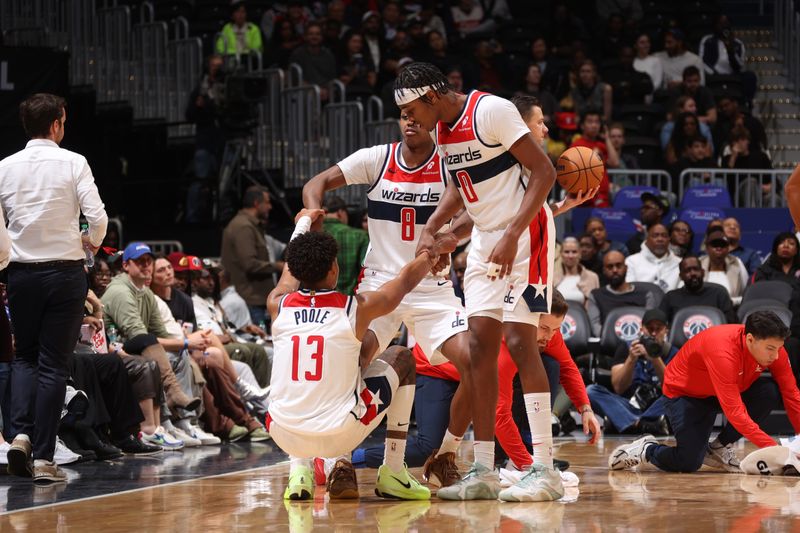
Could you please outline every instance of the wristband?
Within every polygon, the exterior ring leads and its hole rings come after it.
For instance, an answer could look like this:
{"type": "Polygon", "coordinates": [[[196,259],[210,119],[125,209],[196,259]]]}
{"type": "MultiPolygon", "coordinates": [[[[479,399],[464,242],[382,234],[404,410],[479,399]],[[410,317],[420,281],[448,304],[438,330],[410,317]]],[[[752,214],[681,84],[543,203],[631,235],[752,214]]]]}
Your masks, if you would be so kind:
{"type": "Polygon", "coordinates": [[[186,351],[188,351],[189,343],[188,338],[184,338],[184,345],[183,349],[186,351]]]}
{"type": "Polygon", "coordinates": [[[302,216],[298,221],[296,225],[292,235],[290,241],[299,235],[306,233],[310,229],[312,222],[311,218],[308,216],[302,216]]]}

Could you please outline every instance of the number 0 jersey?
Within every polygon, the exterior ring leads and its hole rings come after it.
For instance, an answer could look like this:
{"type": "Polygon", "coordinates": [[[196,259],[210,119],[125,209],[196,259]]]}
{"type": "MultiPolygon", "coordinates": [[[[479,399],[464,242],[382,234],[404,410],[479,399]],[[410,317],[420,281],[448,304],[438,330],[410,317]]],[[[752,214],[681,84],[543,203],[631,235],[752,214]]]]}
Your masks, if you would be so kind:
{"type": "Polygon", "coordinates": [[[515,106],[509,101],[487,93],[473,91],[468,94],[462,113],[452,125],[440,121],[436,128],[436,139],[452,179],[460,191],[465,206],[478,231],[489,231],[505,228],[518,212],[528,181],[519,163],[509,151],[515,142],[530,132],[515,106]]]}
{"type": "Polygon", "coordinates": [[[364,261],[365,268],[396,274],[408,263],[413,260],[421,231],[443,196],[447,183],[447,174],[443,163],[435,147],[425,162],[414,168],[407,167],[402,160],[402,142],[361,149],[338,163],[348,184],[369,184],[368,207],[370,245],[364,261]]]}
{"type": "Polygon", "coordinates": [[[351,414],[358,420],[367,410],[358,393],[361,377],[359,358],[361,343],[354,334],[357,304],[356,299],[331,290],[313,292],[300,290],[283,297],[278,315],[272,325],[274,349],[269,412],[270,417],[282,427],[290,428],[295,432],[319,435],[336,431],[351,414]]]}

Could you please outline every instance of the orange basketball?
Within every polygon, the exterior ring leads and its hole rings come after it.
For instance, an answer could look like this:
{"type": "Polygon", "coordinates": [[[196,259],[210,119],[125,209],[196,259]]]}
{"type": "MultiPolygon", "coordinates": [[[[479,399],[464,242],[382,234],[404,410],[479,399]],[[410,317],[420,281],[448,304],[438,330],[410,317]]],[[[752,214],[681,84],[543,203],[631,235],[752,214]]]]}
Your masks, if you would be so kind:
{"type": "Polygon", "coordinates": [[[558,184],[570,194],[575,194],[586,191],[599,185],[604,175],[604,164],[600,155],[587,147],[580,146],[567,149],[559,158],[556,165],[558,184]]]}

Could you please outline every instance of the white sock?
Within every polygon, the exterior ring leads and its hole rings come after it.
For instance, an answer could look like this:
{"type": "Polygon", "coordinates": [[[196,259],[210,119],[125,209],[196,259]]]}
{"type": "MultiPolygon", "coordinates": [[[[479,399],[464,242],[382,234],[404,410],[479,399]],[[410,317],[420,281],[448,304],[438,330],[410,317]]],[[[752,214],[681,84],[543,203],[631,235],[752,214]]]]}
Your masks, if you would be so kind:
{"type": "Polygon", "coordinates": [[[191,435],[193,434],[193,430],[189,421],[189,419],[180,419],[174,423],[175,426],[191,435]]]}
{"type": "Polygon", "coordinates": [[[307,458],[297,458],[290,455],[290,472],[294,471],[299,468],[304,467],[311,469],[313,469],[312,464],[312,460],[307,458]]]}
{"type": "Polygon", "coordinates": [[[385,444],[384,461],[394,472],[401,472],[404,467],[406,440],[411,411],[414,403],[415,385],[401,385],[394,394],[387,410],[387,423],[386,428],[387,432],[403,433],[402,438],[386,438],[385,444]]]}
{"type": "Polygon", "coordinates": [[[490,470],[494,470],[494,455],[495,445],[494,441],[474,441],[474,461],[484,466],[490,470]]]}
{"type": "Polygon", "coordinates": [[[446,453],[456,453],[463,439],[463,436],[456,436],[447,430],[444,437],[441,445],[436,455],[436,458],[446,453]]]}
{"type": "Polygon", "coordinates": [[[528,393],[523,395],[531,433],[534,463],[543,465],[549,468],[553,468],[553,448],[551,419],[550,392],[545,393],[528,393]]]}

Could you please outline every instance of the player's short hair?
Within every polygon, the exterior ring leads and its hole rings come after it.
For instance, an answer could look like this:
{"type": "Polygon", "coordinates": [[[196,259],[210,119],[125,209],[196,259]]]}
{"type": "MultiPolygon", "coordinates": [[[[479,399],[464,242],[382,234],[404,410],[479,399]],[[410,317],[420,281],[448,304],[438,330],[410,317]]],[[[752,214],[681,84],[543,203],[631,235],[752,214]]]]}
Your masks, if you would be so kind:
{"type": "Polygon", "coordinates": [[[558,290],[554,290],[553,292],[550,311],[550,314],[560,317],[565,316],[568,311],[569,307],[567,302],[563,295],[558,290]]]}
{"type": "MultiPolygon", "coordinates": [[[[453,90],[446,76],[435,66],[429,63],[421,62],[412,62],[404,67],[398,74],[394,84],[395,91],[402,91],[406,89],[411,89],[429,86],[439,95],[444,95],[453,90]]],[[[426,94],[418,98],[428,104],[432,103],[426,94]]]]}
{"type": "Polygon", "coordinates": [[[777,314],[770,310],[764,310],[751,313],[747,318],[745,322],[745,333],[750,333],[757,339],[761,340],[766,339],[786,339],[790,334],[790,330],[777,315],[777,314]]]}
{"type": "Polygon", "coordinates": [[[62,118],[66,102],[62,97],[47,93],[37,93],[24,100],[19,107],[20,118],[24,129],[29,138],[38,138],[47,137],[53,122],[62,118]]]}
{"type": "Polygon", "coordinates": [[[527,121],[531,116],[533,112],[533,108],[536,106],[542,107],[537,97],[526,95],[516,95],[510,100],[515,106],[524,120],[527,121]]]}
{"type": "Polygon", "coordinates": [[[290,241],[285,250],[285,257],[291,274],[303,284],[313,284],[324,280],[336,259],[338,251],[337,241],[330,234],[323,232],[307,232],[290,241]]]}

